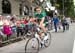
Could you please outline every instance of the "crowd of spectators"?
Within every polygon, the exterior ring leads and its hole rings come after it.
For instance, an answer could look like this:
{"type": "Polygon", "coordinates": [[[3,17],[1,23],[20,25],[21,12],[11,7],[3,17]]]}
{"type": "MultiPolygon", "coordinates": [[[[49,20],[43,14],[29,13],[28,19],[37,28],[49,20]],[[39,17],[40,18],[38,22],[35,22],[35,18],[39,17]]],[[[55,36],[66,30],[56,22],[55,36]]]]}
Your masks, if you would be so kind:
{"type": "Polygon", "coordinates": [[[19,34],[21,33],[22,36],[25,31],[22,31],[25,29],[23,28],[24,26],[25,25],[28,23],[29,18],[25,17],[18,17],[14,15],[15,16],[8,16],[10,15],[3,17],[1,14],[0,17],[0,47],[2,42],[2,37],[5,35],[8,37],[5,39],[9,40],[11,38],[9,37],[13,35],[11,34],[16,34],[16,38],[17,37],[21,36],[19,34]]]}

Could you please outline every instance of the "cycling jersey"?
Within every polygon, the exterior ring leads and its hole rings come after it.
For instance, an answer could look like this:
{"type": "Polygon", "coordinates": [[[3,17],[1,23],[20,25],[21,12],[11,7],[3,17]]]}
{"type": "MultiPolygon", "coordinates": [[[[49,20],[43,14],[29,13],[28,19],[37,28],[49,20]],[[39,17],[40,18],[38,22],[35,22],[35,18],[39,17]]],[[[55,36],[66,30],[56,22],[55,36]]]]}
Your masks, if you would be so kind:
{"type": "Polygon", "coordinates": [[[34,16],[40,19],[43,19],[41,18],[46,16],[46,15],[45,11],[41,11],[41,13],[39,14],[36,12],[35,11],[34,16]]]}

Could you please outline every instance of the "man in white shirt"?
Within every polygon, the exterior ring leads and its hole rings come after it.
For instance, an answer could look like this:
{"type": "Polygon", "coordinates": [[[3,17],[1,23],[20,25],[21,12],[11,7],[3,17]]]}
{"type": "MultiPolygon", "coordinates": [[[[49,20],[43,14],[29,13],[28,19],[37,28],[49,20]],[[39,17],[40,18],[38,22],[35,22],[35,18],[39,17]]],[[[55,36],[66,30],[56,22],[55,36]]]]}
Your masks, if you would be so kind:
{"type": "Polygon", "coordinates": [[[71,22],[71,18],[69,17],[67,18],[66,19],[68,24],[72,23],[71,22]]]}

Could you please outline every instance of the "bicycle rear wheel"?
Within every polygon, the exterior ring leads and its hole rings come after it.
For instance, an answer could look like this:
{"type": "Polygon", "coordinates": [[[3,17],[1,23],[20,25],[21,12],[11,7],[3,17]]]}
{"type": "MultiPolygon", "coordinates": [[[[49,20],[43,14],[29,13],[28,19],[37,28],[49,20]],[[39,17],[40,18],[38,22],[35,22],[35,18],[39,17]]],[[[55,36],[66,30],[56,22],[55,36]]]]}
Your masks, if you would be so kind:
{"type": "Polygon", "coordinates": [[[39,51],[39,40],[36,38],[30,38],[27,42],[25,46],[25,53],[38,53],[39,51]]]}

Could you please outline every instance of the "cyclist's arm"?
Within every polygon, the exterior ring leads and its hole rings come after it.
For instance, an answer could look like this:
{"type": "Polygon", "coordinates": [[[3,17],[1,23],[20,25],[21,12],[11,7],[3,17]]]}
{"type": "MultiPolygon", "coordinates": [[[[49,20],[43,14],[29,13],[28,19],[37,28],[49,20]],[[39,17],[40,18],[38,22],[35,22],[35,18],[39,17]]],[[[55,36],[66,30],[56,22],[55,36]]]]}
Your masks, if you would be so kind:
{"type": "Polygon", "coordinates": [[[40,25],[43,25],[45,20],[45,16],[43,16],[40,22],[40,25]]]}
{"type": "Polygon", "coordinates": [[[45,11],[43,11],[42,14],[42,21],[41,22],[43,23],[45,19],[46,15],[45,11]]]}

